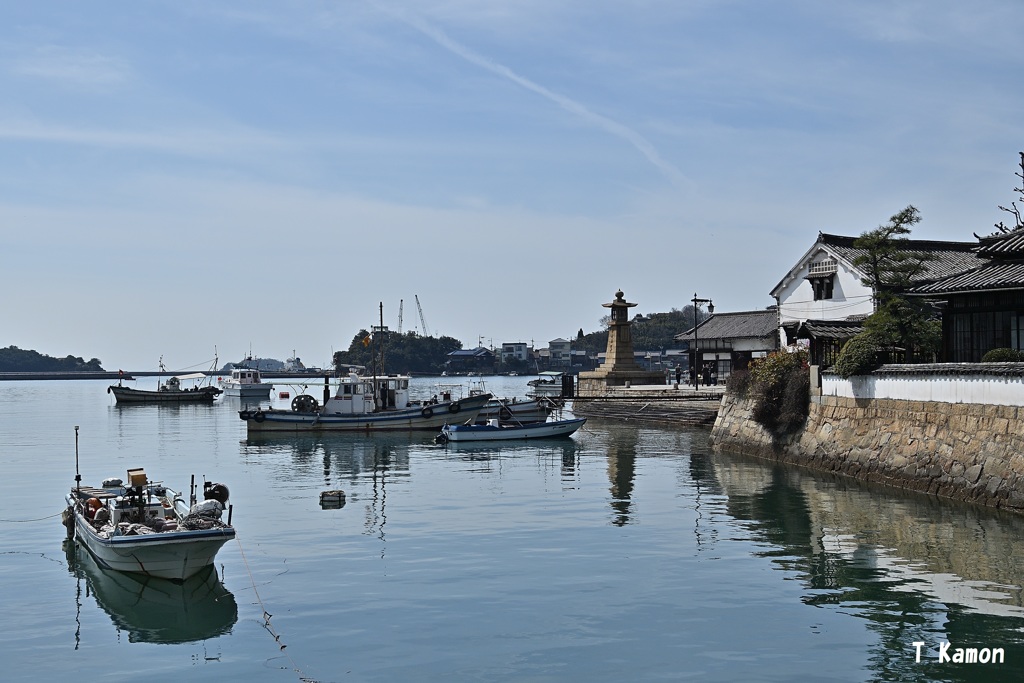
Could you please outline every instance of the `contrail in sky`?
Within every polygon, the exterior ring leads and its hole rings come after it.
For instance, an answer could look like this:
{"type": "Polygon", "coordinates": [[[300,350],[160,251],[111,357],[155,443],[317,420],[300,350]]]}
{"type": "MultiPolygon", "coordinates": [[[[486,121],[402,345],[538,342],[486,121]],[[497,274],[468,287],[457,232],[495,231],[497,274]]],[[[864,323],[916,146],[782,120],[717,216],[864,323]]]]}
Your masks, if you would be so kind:
{"type": "Polygon", "coordinates": [[[405,13],[377,2],[372,2],[380,9],[420,32],[442,47],[467,61],[502,77],[553,102],[568,111],[629,142],[676,185],[683,187],[688,184],[685,176],[673,165],[662,157],[650,142],[637,132],[627,126],[592,111],[585,106],[565,96],[550,90],[479,54],[451,39],[442,31],[430,25],[417,16],[405,13]]]}

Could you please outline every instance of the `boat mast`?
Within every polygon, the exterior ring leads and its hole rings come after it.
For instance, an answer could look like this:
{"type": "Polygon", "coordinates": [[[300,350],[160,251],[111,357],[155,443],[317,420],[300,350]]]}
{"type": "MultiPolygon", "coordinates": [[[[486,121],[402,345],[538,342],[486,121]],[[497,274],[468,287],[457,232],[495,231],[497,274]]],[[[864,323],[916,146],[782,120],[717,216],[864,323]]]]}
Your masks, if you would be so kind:
{"type": "Polygon", "coordinates": [[[80,487],[81,477],[79,469],[79,425],[74,426],[75,434],[75,448],[76,470],[76,474],[75,478],[76,484],[76,492],[80,493],[80,487]]]}

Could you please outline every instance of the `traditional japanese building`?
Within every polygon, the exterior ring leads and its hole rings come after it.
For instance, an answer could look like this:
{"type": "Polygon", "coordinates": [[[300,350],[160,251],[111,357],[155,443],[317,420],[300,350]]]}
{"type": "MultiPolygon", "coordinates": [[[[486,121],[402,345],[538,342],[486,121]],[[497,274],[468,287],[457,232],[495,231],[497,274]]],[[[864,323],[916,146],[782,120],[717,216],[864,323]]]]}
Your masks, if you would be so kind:
{"type": "Polygon", "coordinates": [[[945,303],[942,309],[942,362],[979,362],[988,351],[997,348],[1024,350],[1024,227],[1009,232],[980,237],[972,249],[981,262],[977,267],[914,288],[910,293],[945,303]]]}

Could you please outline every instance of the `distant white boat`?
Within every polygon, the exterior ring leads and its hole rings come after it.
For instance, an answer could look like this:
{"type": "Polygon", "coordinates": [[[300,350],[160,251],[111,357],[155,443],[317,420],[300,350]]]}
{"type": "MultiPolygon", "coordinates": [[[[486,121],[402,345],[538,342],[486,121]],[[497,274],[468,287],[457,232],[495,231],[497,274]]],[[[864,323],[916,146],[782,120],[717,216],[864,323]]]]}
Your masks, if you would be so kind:
{"type": "Polygon", "coordinates": [[[259,370],[254,368],[239,367],[232,369],[230,377],[221,381],[221,386],[225,395],[242,399],[263,400],[269,399],[273,384],[263,382],[259,370]]]}
{"type": "Polygon", "coordinates": [[[469,424],[445,425],[436,440],[443,443],[451,442],[538,439],[569,436],[575,432],[587,421],[585,417],[572,419],[520,425],[500,425],[498,420],[492,420],[486,425],[469,424]]]}
{"type": "Polygon", "coordinates": [[[563,395],[563,378],[565,373],[554,371],[545,371],[538,374],[538,378],[527,382],[528,388],[528,395],[534,398],[542,397],[553,398],[561,398],[563,395]]]}

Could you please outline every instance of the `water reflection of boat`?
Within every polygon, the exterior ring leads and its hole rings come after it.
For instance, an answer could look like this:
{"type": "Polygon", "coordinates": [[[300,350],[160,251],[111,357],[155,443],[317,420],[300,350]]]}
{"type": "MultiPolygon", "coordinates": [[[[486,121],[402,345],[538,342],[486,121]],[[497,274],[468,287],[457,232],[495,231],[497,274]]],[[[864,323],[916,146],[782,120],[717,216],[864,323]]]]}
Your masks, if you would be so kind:
{"type": "Polygon", "coordinates": [[[93,594],[100,608],[109,615],[116,628],[128,632],[129,641],[168,644],[206,640],[230,633],[238,618],[237,604],[233,595],[222,583],[212,565],[181,582],[102,569],[88,552],[80,549],[74,541],[65,540],[64,545],[70,573],[86,582],[87,594],[93,594]]]}

